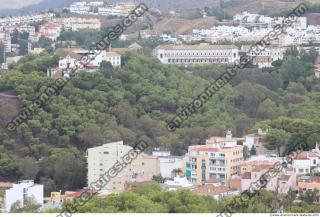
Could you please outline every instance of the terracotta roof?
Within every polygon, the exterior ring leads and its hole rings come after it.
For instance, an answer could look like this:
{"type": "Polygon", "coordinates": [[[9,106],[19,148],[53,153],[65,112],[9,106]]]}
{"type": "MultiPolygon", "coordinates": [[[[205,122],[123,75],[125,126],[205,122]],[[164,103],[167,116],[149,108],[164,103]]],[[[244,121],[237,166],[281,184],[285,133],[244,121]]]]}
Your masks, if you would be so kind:
{"type": "Polygon", "coordinates": [[[216,178],[210,178],[205,182],[208,183],[218,183],[222,181],[216,178]]]}
{"type": "Polygon", "coordinates": [[[59,28],[59,25],[52,23],[47,23],[43,25],[42,24],[41,28],[52,29],[59,28]]]}
{"type": "Polygon", "coordinates": [[[301,160],[305,160],[310,158],[311,157],[320,157],[320,155],[313,152],[307,151],[302,151],[301,153],[297,154],[296,158],[294,159],[301,160]]]}
{"type": "Polygon", "coordinates": [[[123,53],[130,51],[130,49],[128,48],[111,48],[111,50],[112,52],[123,53]]]}
{"type": "Polygon", "coordinates": [[[200,148],[191,149],[197,151],[201,151],[216,152],[220,150],[216,148],[202,147],[198,147],[200,148]]]}
{"type": "Polygon", "coordinates": [[[241,178],[244,179],[251,179],[251,172],[246,172],[242,174],[241,178]]]}
{"type": "Polygon", "coordinates": [[[210,185],[206,185],[204,186],[197,186],[199,187],[195,190],[198,194],[203,195],[216,195],[230,191],[232,191],[233,190],[225,186],[216,186],[210,185]]]}
{"type": "Polygon", "coordinates": [[[267,169],[269,169],[273,168],[273,164],[261,164],[259,165],[253,165],[253,167],[252,171],[259,171],[267,169]]]}
{"type": "Polygon", "coordinates": [[[320,183],[320,176],[311,176],[310,179],[311,182],[315,182],[320,183]]]}
{"type": "Polygon", "coordinates": [[[316,68],[320,68],[320,64],[317,64],[313,66],[316,68]]]}
{"type": "Polygon", "coordinates": [[[291,176],[289,175],[281,175],[279,178],[279,180],[288,181],[289,180],[291,176]]]}
{"type": "Polygon", "coordinates": [[[8,182],[0,182],[0,188],[11,188],[12,187],[14,183],[8,182]]]}
{"type": "Polygon", "coordinates": [[[108,57],[113,56],[121,56],[121,55],[115,52],[111,52],[113,51],[109,52],[106,52],[106,56],[110,56],[108,57]]]}
{"type": "Polygon", "coordinates": [[[227,49],[238,49],[237,46],[233,45],[161,45],[155,48],[158,49],[175,50],[210,50],[227,49]]]}
{"type": "Polygon", "coordinates": [[[70,197],[76,198],[74,197],[80,197],[83,192],[88,192],[90,194],[97,193],[94,191],[84,189],[80,189],[82,190],[79,190],[75,192],[70,193],[65,196],[70,197]]]}

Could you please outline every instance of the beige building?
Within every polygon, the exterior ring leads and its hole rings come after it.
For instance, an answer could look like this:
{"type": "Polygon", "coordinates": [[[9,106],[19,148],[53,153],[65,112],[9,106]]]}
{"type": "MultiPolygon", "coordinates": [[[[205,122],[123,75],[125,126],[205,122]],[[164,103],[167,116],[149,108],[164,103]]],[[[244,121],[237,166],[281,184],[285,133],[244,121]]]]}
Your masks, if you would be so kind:
{"type": "MultiPolygon", "coordinates": [[[[105,144],[97,147],[87,149],[88,176],[88,187],[92,183],[96,181],[108,171],[118,161],[124,165],[123,156],[129,152],[133,147],[126,145],[124,145],[122,141],[105,144]]],[[[159,174],[159,167],[158,158],[141,153],[129,164],[123,167],[122,171],[113,178],[104,186],[102,190],[106,191],[106,193],[111,193],[122,192],[124,189],[125,182],[140,180],[146,181],[147,180],[151,180],[152,176],[159,174]]]]}
{"type": "Polygon", "coordinates": [[[202,145],[190,146],[188,152],[186,160],[185,174],[192,183],[199,185],[205,184],[207,180],[211,178],[215,178],[219,180],[223,185],[227,185],[229,180],[234,177],[237,177],[240,173],[240,166],[243,161],[243,146],[237,145],[237,141],[243,139],[237,138],[233,138],[230,130],[225,137],[212,137],[206,141],[206,145],[202,145]]]}
{"type": "Polygon", "coordinates": [[[157,58],[164,64],[186,65],[199,64],[230,64],[234,63],[239,60],[239,51],[237,46],[231,45],[215,45],[202,44],[198,45],[161,45],[155,48],[153,52],[153,56],[157,58]]]}

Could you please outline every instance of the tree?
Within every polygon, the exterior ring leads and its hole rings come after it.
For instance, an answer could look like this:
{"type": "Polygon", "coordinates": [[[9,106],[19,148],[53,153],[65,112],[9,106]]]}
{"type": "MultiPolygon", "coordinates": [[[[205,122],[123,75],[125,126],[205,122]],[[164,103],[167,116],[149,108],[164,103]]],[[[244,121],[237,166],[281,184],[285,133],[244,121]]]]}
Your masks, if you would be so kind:
{"type": "Polygon", "coordinates": [[[20,39],[18,43],[19,45],[19,55],[22,56],[26,55],[28,52],[28,41],[23,39],[20,39]]]}
{"type": "Polygon", "coordinates": [[[99,67],[101,73],[105,76],[104,77],[112,79],[114,74],[114,70],[112,64],[108,61],[102,61],[100,65],[100,69],[99,67]]]}
{"type": "Polygon", "coordinates": [[[0,64],[4,63],[5,61],[5,47],[3,43],[1,41],[0,44],[0,64]]]}
{"type": "Polygon", "coordinates": [[[39,39],[38,43],[40,47],[45,49],[49,52],[53,51],[52,50],[52,45],[53,41],[51,39],[44,36],[41,36],[39,39]]]}
{"type": "Polygon", "coordinates": [[[287,132],[281,129],[270,129],[267,134],[266,137],[266,142],[265,147],[270,150],[274,150],[276,149],[280,157],[280,149],[281,145],[286,145],[288,142],[289,136],[287,132]]]}
{"type": "Polygon", "coordinates": [[[318,197],[317,195],[319,191],[318,189],[310,190],[310,189],[308,190],[303,194],[300,196],[303,201],[309,204],[311,204],[317,202],[318,197]]]}
{"type": "Polygon", "coordinates": [[[173,177],[178,176],[176,175],[182,176],[183,174],[183,172],[181,168],[177,168],[179,169],[173,169],[171,173],[173,177]]]}
{"type": "Polygon", "coordinates": [[[153,175],[152,180],[157,182],[158,183],[164,183],[164,179],[161,174],[157,175],[153,175]]]}
{"type": "Polygon", "coordinates": [[[252,145],[252,147],[250,151],[250,155],[256,155],[256,149],[254,145],[252,145]]]}
{"type": "Polygon", "coordinates": [[[37,203],[34,197],[27,197],[25,198],[24,199],[24,203],[22,207],[22,205],[20,200],[19,200],[12,204],[11,209],[10,207],[10,212],[13,213],[37,213],[41,207],[41,205],[37,203]]]}
{"type": "Polygon", "coordinates": [[[249,149],[245,144],[243,147],[243,156],[244,160],[246,160],[250,157],[250,153],[249,149]]]}
{"type": "Polygon", "coordinates": [[[19,171],[21,175],[21,179],[30,180],[35,180],[36,176],[39,171],[39,167],[37,163],[34,158],[29,157],[25,157],[18,161],[18,163],[19,171]]]}

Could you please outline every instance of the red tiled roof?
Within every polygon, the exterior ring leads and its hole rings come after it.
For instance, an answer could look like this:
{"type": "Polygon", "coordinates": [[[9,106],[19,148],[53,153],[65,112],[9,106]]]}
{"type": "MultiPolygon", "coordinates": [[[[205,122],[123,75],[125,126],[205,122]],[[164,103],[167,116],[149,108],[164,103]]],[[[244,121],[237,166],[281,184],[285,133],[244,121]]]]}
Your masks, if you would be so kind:
{"type": "Polygon", "coordinates": [[[289,175],[281,175],[279,178],[279,180],[288,181],[291,176],[289,175]]]}
{"type": "Polygon", "coordinates": [[[215,152],[220,151],[216,148],[202,147],[198,147],[200,148],[196,148],[192,150],[198,151],[202,151],[215,152]]]}
{"type": "Polygon", "coordinates": [[[251,172],[244,172],[246,173],[242,174],[241,178],[244,179],[251,179],[251,172]]]}
{"type": "Polygon", "coordinates": [[[311,182],[315,182],[320,183],[320,176],[311,176],[310,179],[311,182]]]}
{"type": "Polygon", "coordinates": [[[70,193],[65,196],[70,197],[76,198],[74,197],[80,197],[83,192],[86,192],[90,194],[91,193],[92,194],[97,192],[89,190],[83,189],[72,193],[70,193]]]}
{"type": "Polygon", "coordinates": [[[205,182],[208,183],[218,183],[222,181],[216,178],[210,178],[205,182]]]}
{"type": "Polygon", "coordinates": [[[0,188],[11,188],[13,185],[13,183],[7,182],[0,182],[0,188]]]}
{"type": "Polygon", "coordinates": [[[216,195],[218,194],[227,192],[233,190],[225,186],[216,186],[210,185],[206,185],[204,186],[198,186],[198,188],[194,191],[197,193],[201,195],[216,195]]]}
{"type": "Polygon", "coordinates": [[[60,27],[56,24],[52,23],[47,23],[42,26],[40,27],[50,29],[54,29],[60,27]]]}
{"type": "Polygon", "coordinates": [[[298,160],[302,160],[309,159],[311,157],[319,157],[320,155],[313,152],[307,151],[302,151],[301,153],[297,154],[296,158],[294,158],[298,160]]]}

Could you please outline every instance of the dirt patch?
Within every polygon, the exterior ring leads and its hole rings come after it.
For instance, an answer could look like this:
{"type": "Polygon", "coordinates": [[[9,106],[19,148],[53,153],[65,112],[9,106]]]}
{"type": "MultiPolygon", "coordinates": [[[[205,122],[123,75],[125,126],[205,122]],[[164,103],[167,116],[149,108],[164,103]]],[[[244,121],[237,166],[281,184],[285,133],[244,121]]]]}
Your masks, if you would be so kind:
{"type": "Polygon", "coordinates": [[[162,32],[167,31],[178,34],[189,33],[193,30],[191,29],[200,28],[210,28],[214,26],[217,22],[217,20],[213,17],[208,17],[204,18],[201,18],[192,20],[188,20],[176,18],[173,18],[165,19],[159,22],[154,26],[154,30],[157,34],[161,34],[162,32]]]}
{"type": "Polygon", "coordinates": [[[22,105],[20,101],[14,94],[14,92],[10,91],[6,91],[8,92],[1,92],[0,95],[0,128],[4,129],[6,127],[7,123],[11,121],[13,117],[14,117],[18,114],[22,107],[22,105]]]}

